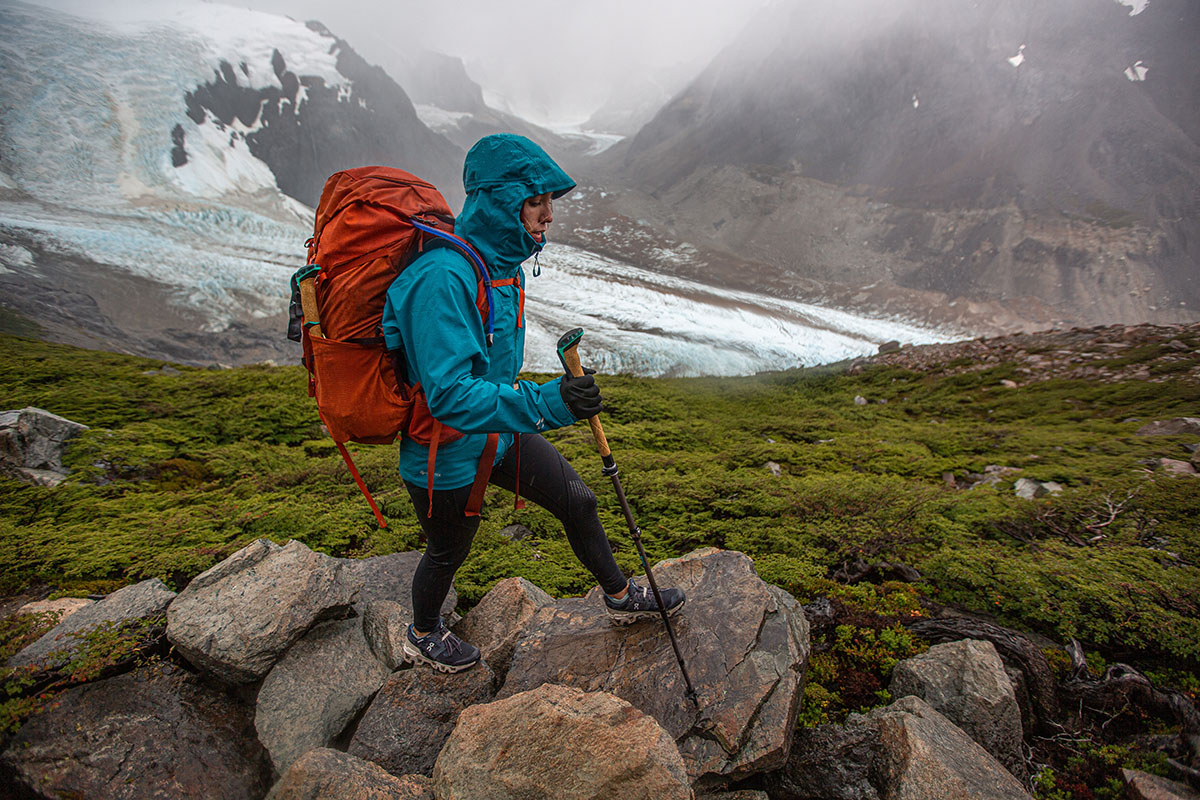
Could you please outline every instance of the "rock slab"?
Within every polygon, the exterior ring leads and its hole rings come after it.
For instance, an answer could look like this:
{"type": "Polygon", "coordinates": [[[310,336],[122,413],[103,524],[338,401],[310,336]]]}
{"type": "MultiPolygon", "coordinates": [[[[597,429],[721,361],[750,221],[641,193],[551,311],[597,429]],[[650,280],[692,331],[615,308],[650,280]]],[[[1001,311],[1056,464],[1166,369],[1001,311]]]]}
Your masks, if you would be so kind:
{"type": "Polygon", "coordinates": [[[265,753],[256,740],[250,713],[241,703],[183,670],[167,665],[159,671],[149,668],[65,690],[55,706],[27,720],[0,758],[0,785],[15,785],[31,796],[99,798],[110,800],[245,798],[260,798],[268,787],[264,779],[265,753]]]}
{"type": "Polygon", "coordinates": [[[379,599],[367,603],[363,608],[361,623],[368,646],[377,659],[391,670],[400,669],[405,663],[403,652],[403,645],[408,627],[412,622],[411,605],[404,605],[396,601],[379,599]]]}
{"type": "Polygon", "coordinates": [[[195,578],[172,602],[167,611],[167,636],[178,652],[194,665],[230,683],[250,683],[264,678],[281,654],[320,620],[348,613],[357,596],[357,585],[344,574],[345,568],[341,561],[315,552],[294,540],[282,547],[262,538],[249,545],[195,578]]]}
{"type": "MultiPolygon", "coordinates": [[[[408,551],[381,556],[376,556],[363,559],[335,559],[345,570],[346,579],[359,587],[358,595],[354,603],[354,609],[359,616],[363,616],[366,606],[375,601],[384,600],[397,602],[408,614],[411,623],[411,597],[412,577],[422,556],[421,552],[408,551]]],[[[458,601],[456,593],[452,586],[440,610],[450,626],[457,620],[452,617],[458,601]]]]}
{"type": "Polygon", "coordinates": [[[30,406],[23,409],[0,412],[0,473],[9,475],[25,482],[45,486],[55,486],[65,478],[67,471],[62,462],[62,456],[68,440],[89,428],[85,425],[69,420],[42,409],[30,406]]]}
{"type": "Polygon", "coordinates": [[[1023,785],[984,749],[946,718],[918,697],[907,696],[887,707],[872,711],[865,717],[878,726],[881,750],[877,766],[881,797],[909,800],[1032,800],[1023,785]]]}
{"type": "Polygon", "coordinates": [[[276,772],[281,773],[308,750],[329,746],[371,699],[387,677],[390,670],[371,653],[363,633],[361,619],[351,618],[320,623],[291,647],[268,674],[258,692],[255,716],[255,725],[259,739],[267,749],[276,772]]]}
{"type": "Polygon", "coordinates": [[[30,602],[18,608],[16,614],[38,614],[45,613],[53,615],[56,623],[61,622],[74,613],[90,606],[97,602],[90,599],[84,598],[65,597],[54,600],[46,600],[30,602]]]}
{"type": "Polygon", "coordinates": [[[785,768],[766,777],[767,788],[773,800],[1031,800],[1023,785],[996,760],[954,724],[918,697],[907,696],[887,707],[863,715],[851,714],[844,725],[826,725],[799,731],[785,768]]]}
{"type": "Polygon", "coordinates": [[[434,800],[430,779],[423,776],[393,776],[374,764],[336,750],[321,748],[311,750],[293,764],[266,796],[265,800],[434,800]]]}
{"type": "Polygon", "coordinates": [[[545,684],[533,690],[488,704],[472,706],[464,711],[438,759],[434,772],[434,794],[440,800],[608,800],[625,797],[664,800],[692,800],[686,768],[671,736],[654,719],[611,694],[545,684]]]}
{"type": "Polygon", "coordinates": [[[659,585],[680,587],[688,594],[685,608],[672,618],[683,658],[699,697],[700,711],[688,702],[681,671],[660,619],[648,619],[626,627],[612,625],[604,612],[599,588],[583,599],[566,599],[536,611],[518,640],[500,697],[509,697],[547,682],[615,694],[654,718],[675,738],[696,788],[706,788],[783,766],[791,742],[809,655],[808,624],[797,601],[780,588],[767,585],[755,574],[752,561],[742,553],[709,549],[657,565],[654,572],[659,585]]]}
{"type": "Polygon", "coordinates": [[[1013,685],[993,644],[985,641],[960,640],[932,646],[927,652],[901,662],[895,667],[889,689],[893,697],[912,695],[920,698],[960,728],[1005,766],[1015,776],[1024,781],[1028,771],[1022,753],[1023,733],[1020,710],[1013,685]]]}
{"type": "Polygon", "coordinates": [[[90,604],[67,617],[44,635],[9,659],[7,665],[11,667],[36,665],[49,669],[61,666],[79,647],[79,636],[96,627],[107,624],[118,626],[127,621],[152,618],[163,614],[176,595],[156,577],[123,588],[107,596],[103,600],[90,604]]]}
{"type": "Polygon", "coordinates": [[[853,717],[844,725],[824,725],[798,730],[785,768],[766,776],[767,785],[773,797],[782,800],[880,800],[879,780],[873,768],[880,750],[879,727],[860,717],[853,717]]]}
{"type": "Polygon", "coordinates": [[[1200,435],[1200,417],[1179,417],[1168,420],[1153,421],[1141,427],[1136,433],[1141,436],[1166,435],[1200,435]]]}
{"type": "Polygon", "coordinates": [[[1122,769],[1122,777],[1126,784],[1128,795],[1132,800],[1200,800],[1200,792],[1185,784],[1162,777],[1130,769],[1122,769]]]}
{"type": "Polygon", "coordinates": [[[439,753],[454,728],[461,713],[467,707],[491,701],[495,693],[495,676],[485,660],[464,673],[444,674],[422,666],[393,673],[372,701],[358,724],[348,749],[349,753],[377,764],[394,775],[419,774],[431,776],[439,753]]]}
{"type": "Polygon", "coordinates": [[[522,635],[529,621],[539,609],[553,605],[555,601],[550,595],[524,578],[512,577],[498,582],[453,630],[456,634],[480,649],[482,657],[502,680],[507,673],[517,639],[522,635]]]}

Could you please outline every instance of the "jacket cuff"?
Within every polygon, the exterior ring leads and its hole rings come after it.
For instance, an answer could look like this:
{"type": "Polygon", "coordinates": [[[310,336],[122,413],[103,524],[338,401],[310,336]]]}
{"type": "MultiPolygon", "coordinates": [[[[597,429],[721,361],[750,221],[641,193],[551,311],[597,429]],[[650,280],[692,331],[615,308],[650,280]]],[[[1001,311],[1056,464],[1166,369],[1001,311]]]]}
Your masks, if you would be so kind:
{"type": "Polygon", "coordinates": [[[564,427],[572,424],[577,420],[563,401],[560,387],[562,378],[560,377],[540,385],[540,394],[548,422],[552,423],[554,427],[564,427]]]}

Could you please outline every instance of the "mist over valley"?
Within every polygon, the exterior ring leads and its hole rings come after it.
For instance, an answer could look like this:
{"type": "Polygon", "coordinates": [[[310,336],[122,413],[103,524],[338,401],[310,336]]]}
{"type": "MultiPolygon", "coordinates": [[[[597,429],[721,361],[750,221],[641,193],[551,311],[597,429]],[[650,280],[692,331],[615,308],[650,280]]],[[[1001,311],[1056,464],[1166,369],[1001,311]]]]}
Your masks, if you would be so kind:
{"type": "Polygon", "coordinates": [[[1199,318],[1200,120],[1192,102],[1200,76],[1194,45],[1200,12],[1181,0],[1131,6],[1108,0],[893,3],[861,1],[830,6],[802,2],[766,4],[728,26],[727,45],[708,61],[682,59],[601,91],[582,78],[576,103],[590,96],[592,109],[554,109],[550,79],[539,97],[500,94],[520,68],[515,61],[486,85],[474,77],[491,56],[481,50],[474,59],[397,45],[390,54],[364,33],[384,69],[360,55],[345,29],[362,30],[348,15],[310,21],[207,3],[124,4],[107,16],[71,2],[5,5],[0,102],[0,305],[60,341],[196,363],[292,362],[298,354],[283,337],[288,275],[303,264],[312,211],[328,174],[372,162],[400,167],[436,183],[455,209],[463,200],[458,174],[467,147],[488,132],[515,131],[540,142],[581,184],[558,205],[543,277],[529,280],[533,324],[527,366],[553,371],[552,333],[581,323],[596,331],[593,358],[610,370],[649,375],[742,374],[868,355],[888,339],[911,343],[1115,322],[1185,322],[1199,318]]]}

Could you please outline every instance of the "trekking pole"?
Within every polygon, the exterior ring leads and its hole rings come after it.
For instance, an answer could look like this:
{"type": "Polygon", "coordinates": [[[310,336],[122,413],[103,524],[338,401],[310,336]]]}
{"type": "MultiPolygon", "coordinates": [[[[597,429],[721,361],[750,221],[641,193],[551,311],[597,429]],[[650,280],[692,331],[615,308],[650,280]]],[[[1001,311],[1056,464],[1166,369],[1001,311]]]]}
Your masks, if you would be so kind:
{"type": "MultiPolygon", "coordinates": [[[[618,469],[607,442],[599,417],[592,415],[588,420],[603,463],[602,475],[610,477],[658,607],[685,682],[687,697],[699,711],[699,702],[686,668],[670,618],[665,608],[641,540],[641,532],[635,521],[618,476],[618,469]]],[[[564,334],[558,341],[557,351],[564,368],[569,375],[576,377],[582,376],[584,372],[576,349],[584,332],[582,328],[575,328],[564,334]]]]}
{"type": "Polygon", "coordinates": [[[309,264],[295,274],[294,279],[299,286],[305,327],[311,337],[324,338],[320,325],[316,296],[315,279],[321,267],[315,264],[309,264]]]}

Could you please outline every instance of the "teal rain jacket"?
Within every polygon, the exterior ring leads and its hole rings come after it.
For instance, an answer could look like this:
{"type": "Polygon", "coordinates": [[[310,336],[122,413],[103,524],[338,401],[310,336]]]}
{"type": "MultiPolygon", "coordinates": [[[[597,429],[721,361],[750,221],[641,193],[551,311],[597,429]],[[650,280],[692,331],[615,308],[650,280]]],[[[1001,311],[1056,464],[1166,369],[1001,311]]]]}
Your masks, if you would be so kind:
{"type": "MultiPolygon", "coordinates": [[[[444,491],[472,484],[488,433],[501,433],[496,463],[503,458],[516,432],[538,432],[564,426],[576,421],[560,397],[559,378],[544,384],[516,380],[523,363],[524,335],[520,298],[525,279],[521,264],[543,246],[525,231],[519,215],[526,198],[548,192],[559,198],[576,184],[538,145],[520,135],[500,134],[482,138],[467,154],[464,166],[465,202],[454,231],[470,242],[483,258],[494,281],[516,277],[521,285],[493,288],[494,342],[487,346],[482,318],[475,304],[478,287],[475,269],[457,250],[446,247],[430,250],[407,267],[389,288],[381,326],[389,349],[403,348],[411,382],[422,385],[431,414],[446,425],[469,435],[438,447],[433,488],[444,491]]],[[[400,472],[405,481],[428,488],[427,449],[405,435],[400,448],[400,472]]]]}

